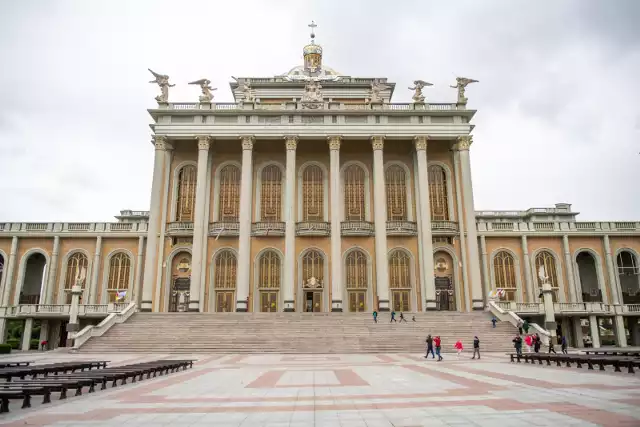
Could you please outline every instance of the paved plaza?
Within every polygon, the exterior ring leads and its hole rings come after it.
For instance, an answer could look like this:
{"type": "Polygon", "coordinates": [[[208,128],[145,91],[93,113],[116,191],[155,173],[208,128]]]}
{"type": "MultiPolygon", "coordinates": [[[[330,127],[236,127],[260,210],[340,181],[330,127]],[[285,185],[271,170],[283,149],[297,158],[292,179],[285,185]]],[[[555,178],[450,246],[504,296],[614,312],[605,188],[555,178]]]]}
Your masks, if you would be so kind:
{"type": "MultiPolygon", "coordinates": [[[[59,401],[55,393],[52,405],[44,405],[35,397],[33,408],[22,410],[19,401],[12,401],[10,414],[0,414],[0,426],[66,426],[150,426],[297,426],[357,427],[462,426],[640,426],[640,374],[589,371],[585,369],[510,363],[505,355],[487,354],[479,361],[445,353],[445,361],[424,360],[420,355],[393,354],[361,355],[197,355],[198,362],[189,370],[59,401]]],[[[38,363],[72,360],[102,359],[111,361],[110,365],[140,362],[172,357],[167,354],[126,354],[92,355],[55,352],[14,355],[4,360],[32,360],[38,363]]]]}

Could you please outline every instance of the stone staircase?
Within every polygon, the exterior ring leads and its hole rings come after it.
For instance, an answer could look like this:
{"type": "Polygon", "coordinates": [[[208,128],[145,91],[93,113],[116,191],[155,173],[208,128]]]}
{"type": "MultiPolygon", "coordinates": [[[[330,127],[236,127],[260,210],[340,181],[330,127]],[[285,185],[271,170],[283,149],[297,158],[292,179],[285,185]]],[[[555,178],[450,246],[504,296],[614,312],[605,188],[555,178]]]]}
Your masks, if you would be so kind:
{"type": "Polygon", "coordinates": [[[481,348],[487,351],[512,351],[511,340],[517,331],[512,325],[506,322],[498,322],[497,327],[492,329],[490,313],[484,312],[465,313],[451,312],[406,313],[407,323],[389,323],[389,313],[380,314],[379,323],[375,324],[370,313],[136,313],[124,323],[115,325],[101,337],[92,337],[80,348],[80,352],[108,352],[217,353],[307,353],[317,354],[338,353],[419,353],[424,351],[426,334],[439,334],[442,338],[443,352],[453,352],[453,345],[457,339],[462,339],[466,352],[471,352],[473,336],[477,335],[481,341],[481,348]],[[410,320],[415,314],[416,322],[410,320]]]}

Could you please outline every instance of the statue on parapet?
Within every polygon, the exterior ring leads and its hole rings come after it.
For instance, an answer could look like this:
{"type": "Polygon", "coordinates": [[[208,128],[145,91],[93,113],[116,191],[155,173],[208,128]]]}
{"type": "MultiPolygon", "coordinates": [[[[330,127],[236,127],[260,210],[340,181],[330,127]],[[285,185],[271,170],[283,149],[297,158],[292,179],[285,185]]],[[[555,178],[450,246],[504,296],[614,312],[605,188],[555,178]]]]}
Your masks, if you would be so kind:
{"type": "Polygon", "coordinates": [[[422,93],[422,89],[425,87],[429,86],[433,86],[433,84],[426,82],[422,80],[417,80],[413,82],[414,86],[415,87],[409,87],[409,90],[414,90],[415,92],[412,98],[415,104],[416,103],[424,103],[425,99],[424,95],[422,93]]]}
{"type": "Polygon", "coordinates": [[[191,85],[199,85],[203,94],[199,96],[199,102],[204,103],[208,103],[212,101],[214,96],[212,92],[218,89],[210,87],[211,81],[205,78],[189,83],[191,85]]]}
{"type": "Polygon", "coordinates": [[[475,83],[480,81],[472,79],[461,77],[456,77],[456,86],[449,86],[452,88],[456,88],[458,91],[458,97],[457,104],[466,104],[468,100],[465,96],[465,89],[468,84],[475,83]]]}
{"type": "Polygon", "coordinates": [[[369,103],[381,103],[384,101],[380,95],[381,91],[385,90],[389,88],[389,86],[381,83],[379,79],[375,79],[371,84],[371,88],[369,92],[369,97],[366,102],[369,103]]]}
{"type": "Polygon", "coordinates": [[[160,95],[156,96],[155,99],[158,103],[164,103],[168,102],[169,94],[169,88],[175,86],[175,84],[169,84],[169,76],[165,75],[159,74],[150,69],[147,69],[155,76],[155,80],[148,82],[150,83],[154,83],[159,86],[161,91],[160,95]]]}
{"type": "Polygon", "coordinates": [[[242,82],[242,92],[244,96],[243,102],[251,103],[255,102],[255,95],[253,89],[252,89],[250,84],[247,80],[243,79],[242,82]]]}

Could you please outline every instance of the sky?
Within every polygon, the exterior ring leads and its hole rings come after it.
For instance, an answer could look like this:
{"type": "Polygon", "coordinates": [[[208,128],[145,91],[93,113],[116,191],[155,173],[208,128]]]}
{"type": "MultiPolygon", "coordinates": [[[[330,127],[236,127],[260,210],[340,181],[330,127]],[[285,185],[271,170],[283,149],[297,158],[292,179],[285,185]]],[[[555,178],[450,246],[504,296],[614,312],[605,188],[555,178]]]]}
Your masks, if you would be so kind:
{"type": "Polygon", "coordinates": [[[424,92],[430,102],[454,102],[455,90],[448,87],[460,75],[481,81],[467,88],[468,106],[477,110],[471,158],[476,210],[510,210],[552,206],[558,202],[572,203],[581,220],[640,220],[640,9],[640,0],[520,0],[414,1],[348,0],[299,1],[123,0],[94,1],[0,0],[0,221],[111,221],[120,209],[148,210],[153,162],[149,109],[154,107],[157,92],[147,68],[169,75],[176,85],[169,97],[174,101],[197,101],[198,88],[185,83],[204,77],[212,79],[217,102],[232,101],[228,84],[232,76],[274,76],[302,63],[302,48],[308,41],[310,20],[317,22],[316,41],[324,47],[324,64],[353,77],[386,77],[396,84],[394,102],[411,102],[410,83],[418,78],[435,84],[424,92]]]}

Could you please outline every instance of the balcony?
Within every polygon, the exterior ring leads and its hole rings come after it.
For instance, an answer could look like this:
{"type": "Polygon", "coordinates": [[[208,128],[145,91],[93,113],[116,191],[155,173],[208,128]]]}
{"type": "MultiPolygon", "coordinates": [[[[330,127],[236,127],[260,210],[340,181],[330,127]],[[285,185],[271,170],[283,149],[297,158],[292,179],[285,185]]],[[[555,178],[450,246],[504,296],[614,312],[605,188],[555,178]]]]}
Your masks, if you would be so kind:
{"type": "Polygon", "coordinates": [[[433,235],[453,235],[457,234],[459,229],[458,227],[458,223],[453,221],[432,221],[431,226],[433,235]]]}
{"type": "MultiPolygon", "coordinates": [[[[42,318],[59,318],[66,319],[70,316],[71,304],[20,304],[16,306],[10,306],[0,307],[0,317],[11,318],[23,318],[27,317],[42,318]]],[[[111,313],[122,312],[130,303],[112,303],[110,304],[79,304],[78,309],[78,315],[82,317],[104,318],[111,313]]]]}
{"type": "Polygon", "coordinates": [[[285,232],[285,222],[256,222],[252,224],[252,236],[269,237],[277,237],[284,236],[285,232]]]}
{"type": "Polygon", "coordinates": [[[194,227],[193,222],[170,222],[167,227],[167,235],[172,236],[188,236],[193,235],[193,229],[194,227]]]}
{"type": "Polygon", "coordinates": [[[396,220],[394,221],[387,221],[386,225],[387,235],[396,236],[413,236],[417,235],[417,226],[416,222],[407,221],[401,220],[396,220]]]}
{"type": "Polygon", "coordinates": [[[330,223],[324,222],[307,221],[305,222],[298,222],[296,225],[296,236],[330,236],[330,223]]]}
{"type": "Polygon", "coordinates": [[[374,236],[374,228],[373,223],[365,221],[342,221],[341,224],[341,236],[374,236]]]}
{"type": "Polygon", "coordinates": [[[239,222],[230,222],[223,221],[219,222],[209,223],[209,236],[216,237],[234,237],[239,235],[239,222]]]}
{"type": "Polygon", "coordinates": [[[569,303],[554,303],[554,311],[558,314],[563,314],[567,315],[576,314],[584,315],[585,314],[604,313],[608,313],[612,311],[612,307],[610,304],[606,304],[599,302],[583,302],[579,303],[575,302],[571,302],[569,303]]]}

